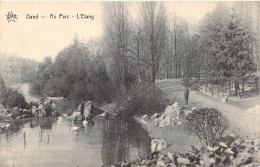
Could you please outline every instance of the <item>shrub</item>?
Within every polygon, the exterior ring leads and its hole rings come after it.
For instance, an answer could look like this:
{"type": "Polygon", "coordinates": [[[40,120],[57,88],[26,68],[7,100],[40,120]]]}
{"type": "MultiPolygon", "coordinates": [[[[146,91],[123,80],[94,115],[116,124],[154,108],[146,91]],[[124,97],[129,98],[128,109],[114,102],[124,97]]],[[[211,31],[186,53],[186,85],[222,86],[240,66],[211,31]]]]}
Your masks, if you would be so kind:
{"type": "Polygon", "coordinates": [[[222,142],[215,146],[217,147],[212,147],[208,146],[208,147],[203,146],[199,149],[193,146],[192,145],[192,150],[185,154],[175,153],[168,152],[168,154],[159,153],[157,157],[149,157],[135,160],[129,163],[119,163],[114,166],[120,167],[127,166],[158,166],[191,167],[229,167],[240,166],[255,167],[260,165],[260,151],[259,149],[260,143],[257,135],[256,137],[243,139],[244,138],[231,138],[228,142],[229,144],[222,142]]]}
{"type": "Polygon", "coordinates": [[[229,126],[229,124],[226,118],[217,110],[213,108],[202,108],[200,109],[196,109],[191,112],[186,118],[186,123],[191,130],[193,132],[198,136],[202,144],[203,143],[204,143],[209,146],[214,146],[218,144],[221,140],[225,131],[229,126]]]}
{"type": "Polygon", "coordinates": [[[17,107],[20,108],[24,109],[27,108],[27,102],[25,100],[24,96],[16,90],[12,89],[12,88],[5,87],[1,89],[1,103],[4,107],[9,108],[17,107]]]}
{"type": "Polygon", "coordinates": [[[141,115],[146,114],[151,115],[156,112],[159,112],[164,111],[168,103],[166,99],[165,99],[161,90],[157,89],[153,90],[154,89],[152,84],[147,83],[143,83],[139,85],[134,87],[130,90],[128,92],[126,97],[123,97],[124,101],[122,102],[127,111],[129,111],[130,115],[130,116],[137,115],[141,115]]]}

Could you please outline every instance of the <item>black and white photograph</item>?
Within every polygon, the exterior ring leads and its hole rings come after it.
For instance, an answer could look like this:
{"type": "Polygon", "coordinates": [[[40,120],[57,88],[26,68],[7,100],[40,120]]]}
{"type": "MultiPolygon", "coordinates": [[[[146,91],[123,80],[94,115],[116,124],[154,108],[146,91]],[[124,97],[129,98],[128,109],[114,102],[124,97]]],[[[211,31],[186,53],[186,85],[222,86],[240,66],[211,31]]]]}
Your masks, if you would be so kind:
{"type": "Polygon", "coordinates": [[[0,1],[0,167],[260,167],[260,97],[259,93],[260,61],[260,1],[78,1],[14,2],[0,1]]]}

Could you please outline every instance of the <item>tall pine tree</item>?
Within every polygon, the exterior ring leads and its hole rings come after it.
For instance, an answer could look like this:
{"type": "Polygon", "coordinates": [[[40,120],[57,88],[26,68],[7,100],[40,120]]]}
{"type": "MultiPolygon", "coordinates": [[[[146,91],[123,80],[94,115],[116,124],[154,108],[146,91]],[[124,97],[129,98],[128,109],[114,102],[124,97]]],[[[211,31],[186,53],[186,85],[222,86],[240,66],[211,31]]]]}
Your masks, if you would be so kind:
{"type": "Polygon", "coordinates": [[[239,84],[245,85],[244,84],[244,83],[251,75],[256,69],[256,67],[253,61],[253,35],[247,30],[246,25],[243,25],[239,18],[234,14],[232,14],[231,17],[230,22],[228,23],[225,35],[225,44],[226,48],[223,55],[224,56],[226,61],[225,65],[229,71],[230,80],[232,80],[235,86],[235,90],[236,96],[238,96],[239,84]]]}

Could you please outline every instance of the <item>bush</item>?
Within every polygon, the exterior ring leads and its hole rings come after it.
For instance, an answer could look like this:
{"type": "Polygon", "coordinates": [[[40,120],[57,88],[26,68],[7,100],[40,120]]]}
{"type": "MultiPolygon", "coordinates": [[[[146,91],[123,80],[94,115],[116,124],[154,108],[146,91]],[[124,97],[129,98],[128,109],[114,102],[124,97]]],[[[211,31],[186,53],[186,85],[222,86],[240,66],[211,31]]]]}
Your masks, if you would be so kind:
{"type": "Polygon", "coordinates": [[[148,83],[142,83],[135,87],[134,87],[129,91],[128,92],[126,97],[123,97],[123,101],[120,102],[124,104],[124,106],[129,113],[130,116],[137,115],[142,115],[144,114],[151,115],[154,113],[164,111],[168,103],[166,99],[165,99],[161,90],[157,89],[154,90],[153,85],[148,83]]]}
{"type": "Polygon", "coordinates": [[[243,139],[244,138],[231,138],[228,141],[229,144],[222,142],[215,146],[217,147],[212,147],[208,146],[208,147],[203,146],[199,149],[191,145],[192,150],[185,154],[173,153],[168,152],[168,154],[164,154],[160,153],[155,157],[150,156],[150,157],[135,160],[129,163],[119,163],[114,166],[120,167],[127,166],[157,166],[192,167],[229,167],[240,166],[255,167],[260,165],[260,151],[259,149],[260,143],[257,136],[256,137],[243,139]]]}
{"type": "Polygon", "coordinates": [[[229,126],[229,124],[226,118],[217,110],[213,108],[202,108],[200,109],[196,109],[191,112],[186,118],[186,123],[191,130],[193,132],[198,136],[202,144],[203,143],[204,143],[209,146],[216,146],[222,139],[223,135],[225,131],[229,126]]]}
{"type": "Polygon", "coordinates": [[[1,98],[0,96],[1,102],[1,103],[4,107],[8,108],[12,108],[16,107],[24,109],[27,108],[27,102],[25,100],[24,96],[16,90],[4,86],[4,87],[1,88],[1,94],[0,92],[1,98]]]}

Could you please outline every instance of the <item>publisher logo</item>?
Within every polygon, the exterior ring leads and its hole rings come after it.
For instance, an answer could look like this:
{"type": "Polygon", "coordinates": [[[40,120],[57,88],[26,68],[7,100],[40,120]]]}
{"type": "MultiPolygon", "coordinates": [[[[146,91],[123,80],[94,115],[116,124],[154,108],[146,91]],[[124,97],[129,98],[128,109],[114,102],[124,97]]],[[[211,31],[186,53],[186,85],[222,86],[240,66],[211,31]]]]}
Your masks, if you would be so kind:
{"type": "Polygon", "coordinates": [[[19,15],[15,14],[11,11],[12,12],[8,12],[7,16],[6,14],[8,23],[11,22],[15,22],[15,20],[19,18],[17,18],[18,16],[19,15]]]}

